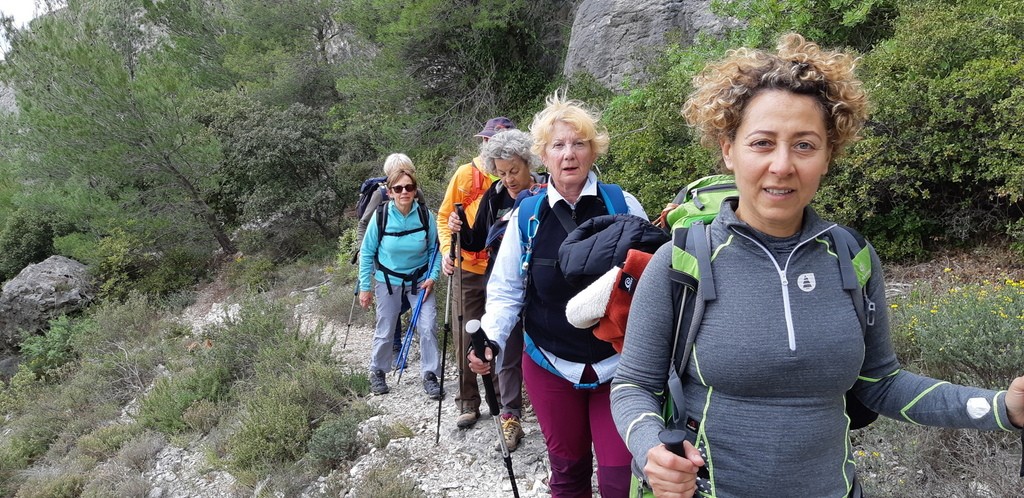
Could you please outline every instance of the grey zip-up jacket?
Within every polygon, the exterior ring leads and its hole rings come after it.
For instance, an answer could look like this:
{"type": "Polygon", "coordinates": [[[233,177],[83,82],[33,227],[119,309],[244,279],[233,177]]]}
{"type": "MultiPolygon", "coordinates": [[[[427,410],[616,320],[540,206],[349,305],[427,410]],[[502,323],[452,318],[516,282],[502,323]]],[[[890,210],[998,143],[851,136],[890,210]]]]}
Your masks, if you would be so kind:
{"type": "MultiPolygon", "coordinates": [[[[918,424],[986,430],[1016,430],[1008,420],[1004,400],[1005,392],[954,385],[901,370],[891,344],[880,261],[872,249],[872,275],[867,285],[869,297],[878,306],[874,323],[863,333],[850,293],[842,289],[838,260],[823,234],[834,224],[823,221],[809,208],[805,209],[804,226],[796,238],[774,239],[756,231],[736,218],[733,205],[727,200],[710,228],[716,300],[708,302],[683,381],[685,413],[680,422],[697,429],[687,436],[704,455],[711,479],[702,480],[698,495],[724,498],[766,496],[847,497],[856,477],[843,394],[852,387],[865,405],[886,416],[918,424]]],[[[670,278],[672,242],[657,250],[641,278],[632,301],[622,355],[611,393],[612,412],[619,432],[634,456],[634,471],[642,472],[648,450],[660,443],[662,396],[670,367],[674,329],[670,278]]]]}

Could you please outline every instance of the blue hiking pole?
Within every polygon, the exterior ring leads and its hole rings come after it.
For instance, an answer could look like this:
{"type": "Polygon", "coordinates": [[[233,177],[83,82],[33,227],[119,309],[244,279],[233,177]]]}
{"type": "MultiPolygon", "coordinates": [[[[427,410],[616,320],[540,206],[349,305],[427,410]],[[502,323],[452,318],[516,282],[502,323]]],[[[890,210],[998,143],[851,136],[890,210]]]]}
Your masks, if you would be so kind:
{"type": "MultiPolygon", "coordinates": [[[[409,326],[406,333],[399,356],[398,365],[398,376],[396,382],[400,382],[402,374],[406,366],[406,362],[414,334],[415,329],[423,303],[426,291],[421,289],[418,293],[419,295],[411,317],[409,326]]],[[[429,262],[427,271],[425,275],[431,275],[434,265],[437,248],[436,247],[428,254],[429,262]]]]}

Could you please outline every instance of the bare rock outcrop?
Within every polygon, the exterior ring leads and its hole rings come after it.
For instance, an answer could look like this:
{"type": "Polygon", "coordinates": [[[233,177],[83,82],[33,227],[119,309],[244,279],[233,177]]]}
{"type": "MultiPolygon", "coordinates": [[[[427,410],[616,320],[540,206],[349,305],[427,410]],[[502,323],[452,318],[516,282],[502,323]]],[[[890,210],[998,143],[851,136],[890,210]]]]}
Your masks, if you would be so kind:
{"type": "Polygon", "coordinates": [[[20,331],[34,332],[45,330],[50,319],[82,309],[94,299],[94,291],[87,273],[86,266],[74,260],[60,256],[52,256],[43,262],[27,266],[15,277],[4,284],[0,296],[0,351],[14,349],[20,338],[20,331]]]}
{"type": "Polygon", "coordinates": [[[621,90],[624,82],[642,82],[646,80],[645,61],[672,42],[690,46],[698,33],[718,35],[737,23],[733,20],[721,18],[711,12],[711,0],[582,0],[578,6],[574,19],[563,71],[567,76],[581,72],[589,73],[608,89],[621,90]]]}

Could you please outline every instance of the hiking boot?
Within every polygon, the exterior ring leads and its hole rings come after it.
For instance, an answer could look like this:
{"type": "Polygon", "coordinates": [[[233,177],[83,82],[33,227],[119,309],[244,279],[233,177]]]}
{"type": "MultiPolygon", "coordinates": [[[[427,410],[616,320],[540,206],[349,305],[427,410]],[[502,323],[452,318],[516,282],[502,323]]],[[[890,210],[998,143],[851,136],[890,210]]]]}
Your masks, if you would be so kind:
{"type": "Polygon", "coordinates": [[[519,417],[509,414],[503,414],[501,418],[501,423],[503,436],[506,446],[509,451],[514,451],[518,446],[521,440],[525,435],[522,429],[519,417]]]}
{"type": "Polygon", "coordinates": [[[424,390],[428,397],[434,400],[439,400],[443,398],[444,394],[438,382],[436,375],[432,373],[427,373],[427,374],[423,381],[424,390]]]}
{"type": "Polygon", "coordinates": [[[479,410],[474,408],[463,408],[460,415],[457,417],[456,424],[459,429],[467,429],[475,425],[480,416],[479,410]]]}
{"type": "Polygon", "coordinates": [[[380,370],[377,370],[373,372],[372,371],[369,377],[371,393],[378,395],[389,393],[389,388],[387,385],[384,372],[380,370]]]}

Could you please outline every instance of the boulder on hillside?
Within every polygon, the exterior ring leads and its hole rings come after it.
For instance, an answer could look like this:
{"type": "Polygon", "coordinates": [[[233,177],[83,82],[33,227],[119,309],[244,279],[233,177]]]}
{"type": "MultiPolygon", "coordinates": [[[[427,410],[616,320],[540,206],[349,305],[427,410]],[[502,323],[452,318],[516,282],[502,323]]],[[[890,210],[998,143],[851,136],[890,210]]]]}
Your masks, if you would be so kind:
{"type": "Polygon", "coordinates": [[[64,314],[68,314],[81,309],[88,305],[94,298],[94,290],[88,277],[86,266],[74,260],[60,256],[52,256],[43,262],[27,266],[15,277],[4,284],[0,296],[0,351],[15,349],[20,339],[21,331],[38,332],[46,329],[50,320],[64,314]]]}
{"type": "Polygon", "coordinates": [[[651,55],[662,52],[669,43],[679,43],[684,46],[690,46],[698,33],[721,35],[726,29],[738,25],[737,21],[719,17],[711,12],[711,0],[636,0],[628,2],[617,0],[583,0],[578,6],[572,27],[563,73],[568,76],[580,72],[589,73],[604,86],[614,91],[621,91],[623,82],[646,83],[645,62],[651,55]]]}

